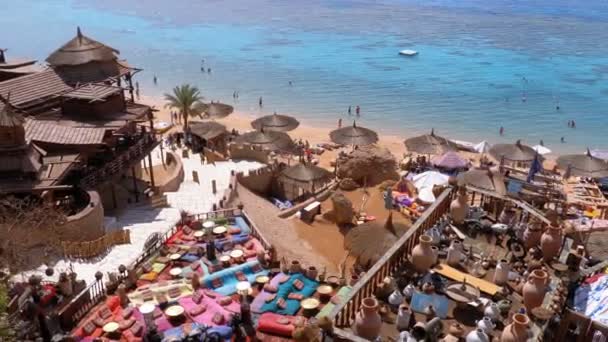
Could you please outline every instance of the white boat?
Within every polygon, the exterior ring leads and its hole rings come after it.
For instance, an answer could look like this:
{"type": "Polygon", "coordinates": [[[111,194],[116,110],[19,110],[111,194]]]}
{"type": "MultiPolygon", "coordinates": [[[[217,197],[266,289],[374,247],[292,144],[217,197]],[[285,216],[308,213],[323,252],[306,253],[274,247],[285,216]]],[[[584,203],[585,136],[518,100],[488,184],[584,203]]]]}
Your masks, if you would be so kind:
{"type": "Polygon", "coordinates": [[[399,54],[405,56],[414,56],[418,54],[418,52],[414,50],[413,50],[405,49],[407,50],[403,50],[399,51],[399,54]]]}

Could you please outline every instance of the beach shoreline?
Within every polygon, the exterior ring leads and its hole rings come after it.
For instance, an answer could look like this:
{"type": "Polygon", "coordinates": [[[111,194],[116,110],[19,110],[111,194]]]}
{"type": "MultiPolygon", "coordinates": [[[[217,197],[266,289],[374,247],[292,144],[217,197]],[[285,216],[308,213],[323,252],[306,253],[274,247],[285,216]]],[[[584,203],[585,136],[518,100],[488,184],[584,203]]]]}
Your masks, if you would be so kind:
{"type": "MultiPolygon", "coordinates": [[[[305,119],[298,118],[300,125],[295,130],[288,132],[293,140],[298,140],[307,141],[312,145],[331,142],[328,133],[337,128],[337,119],[334,127],[321,127],[309,124],[305,119]]],[[[241,133],[253,130],[250,124],[252,120],[261,116],[256,113],[240,111],[236,110],[226,118],[214,120],[226,126],[228,130],[235,129],[241,133]]],[[[397,136],[388,134],[384,134],[382,130],[377,131],[379,137],[378,146],[388,149],[399,161],[408,153],[403,140],[416,135],[406,133],[402,136],[397,136]]],[[[154,107],[157,111],[154,119],[171,123],[170,110],[164,107],[164,101],[162,97],[148,96],[141,96],[140,102],[154,107]]],[[[543,156],[544,160],[543,165],[545,169],[551,169],[555,166],[555,162],[559,154],[551,153],[543,156]]],[[[464,156],[473,162],[473,165],[477,165],[481,154],[470,152],[460,151],[464,156]]],[[[351,122],[343,120],[342,125],[344,126],[353,124],[351,122]]],[[[189,120],[198,120],[196,117],[189,120]]],[[[322,165],[324,161],[328,158],[323,158],[322,165]]],[[[177,128],[182,126],[173,126],[177,128]]],[[[290,113],[282,113],[288,115],[290,113]]]]}

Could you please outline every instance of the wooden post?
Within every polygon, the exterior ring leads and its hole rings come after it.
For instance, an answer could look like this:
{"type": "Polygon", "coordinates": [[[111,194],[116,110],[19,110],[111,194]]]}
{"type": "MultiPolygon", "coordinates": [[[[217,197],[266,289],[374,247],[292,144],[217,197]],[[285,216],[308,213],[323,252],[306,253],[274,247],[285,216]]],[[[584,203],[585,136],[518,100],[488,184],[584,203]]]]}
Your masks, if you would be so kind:
{"type": "Polygon", "coordinates": [[[200,184],[199,181],[198,172],[194,170],[192,172],[193,181],[199,184],[200,184]]]}
{"type": "Polygon", "coordinates": [[[217,193],[216,182],[216,180],[212,180],[211,182],[212,188],[212,193],[215,194],[217,193]]]}
{"type": "Polygon", "coordinates": [[[112,181],[111,183],[110,181],[111,193],[113,204],[113,209],[117,209],[118,205],[117,204],[117,200],[115,190],[115,185],[112,181]]]}
{"type": "Polygon", "coordinates": [[[137,185],[135,170],[135,167],[132,167],[131,169],[132,173],[133,183],[135,197],[135,201],[138,202],[139,202],[139,197],[137,185]]]}
{"type": "Polygon", "coordinates": [[[152,151],[151,150],[149,154],[148,152],[148,162],[149,166],[150,180],[152,188],[156,187],[155,186],[155,181],[153,171],[152,160],[151,155],[152,151]]]}

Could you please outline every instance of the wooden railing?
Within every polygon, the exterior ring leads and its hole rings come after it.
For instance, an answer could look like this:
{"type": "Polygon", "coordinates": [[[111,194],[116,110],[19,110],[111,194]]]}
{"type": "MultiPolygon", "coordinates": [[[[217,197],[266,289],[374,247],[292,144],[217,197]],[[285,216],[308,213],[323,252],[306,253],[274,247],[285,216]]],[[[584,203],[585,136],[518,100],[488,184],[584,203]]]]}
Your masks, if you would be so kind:
{"type": "Polygon", "coordinates": [[[419,237],[428,229],[432,227],[444,214],[448,212],[453,192],[453,188],[448,188],[439,195],[436,200],[423,214],[415,223],[384,255],[354,286],[344,301],[334,307],[334,308],[328,316],[334,320],[335,326],[339,328],[351,326],[353,320],[361,305],[363,299],[374,295],[378,286],[384,278],[390,275],[406,262],[414,246],[418,244],[419,237]]]}
{"type": "Polygon", "coordinates": [[[130,230],[126,229],[103,234],[103,236],[95,240],[90,241],[70,242],[62,242],[62,246],[64,255],[69,258],[91,258],[99,255],[115,245],[130,243],[130,230]]]}
{"type": "Polygon", "coordinates": [[[120,174],[137,163],[157,146],[159,142],[153,134],[146,133],[142,136],[140,136],[136,143],[128,148],[127,150],[122,152],[115,158],[101,167],[84,176],[80,183],[80,186],[85,189],[89,189],[120,174]]]}
{"type": "MultiPolygon", "coordinates": [[[[479,204],[483,208],[492,201],[501,202],[502,207],[507,202],[513,203],[516,206],[528,213],[527,218],[529,221],[530,216],[545,224],[550,224],[550,222],[541,212],[524,201],[519,200],[490,191],[475,187],[467,186],[467,190],[469,195],[469,200],[471,205],[479,204]]],[[[520,222],[523,217],[524,216],[520,216],[520,222]]]]}
{"type": "Polygon", "coordinates": [[[59,320],[62,328],[67,331],[71,330],[79,320],[83,318],[88,312],[90,310],[104,299],[106,295],[106,289],[103,280],[99,279],[92,283],[70,300],[70,302],[63,307],[58,313],[59,320]]]}

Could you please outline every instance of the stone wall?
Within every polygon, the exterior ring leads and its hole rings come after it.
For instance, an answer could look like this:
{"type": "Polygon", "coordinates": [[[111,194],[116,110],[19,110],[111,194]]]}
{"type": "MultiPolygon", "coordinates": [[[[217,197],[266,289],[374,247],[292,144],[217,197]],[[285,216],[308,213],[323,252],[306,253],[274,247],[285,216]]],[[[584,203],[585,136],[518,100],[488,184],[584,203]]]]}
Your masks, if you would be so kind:
{"type": "Polygon", "coordinates": [[[268,166],[255,170],[250,171],[247,176],[242,173],[238,173],[237,176],[238,181],[241,185],[246,187],[250,190],[258,194],[266,195],[271,193],[273,189],[273,184],[276,179],[276,168],[272,166],[268,166]]]}
{"type": "Polygon", "coordinates": [[[178,190],[180,185],[184,179],[184,174],[183,165],[181,159],[177,154],[171,151],[166,152],[165,160],[168,170],[166,179],[162,182],[157,182],[156,184],[157,192],[161,194],[167,192],[173,192],[178,190]]]}
{"type": "Polygon", "coordinates": [[[266,164],[268,163],[268,156],[269,152],[267,150],[263,150],[259,148],[253,147],[249,145],[239,145],[233,143],[229,145],[229,153],[231,158],[237,160],[241,159],[244,160],[254,160],[266,164]]]}
{"type": "Polygon", "coordinates": [[[90,201],[85,208],[76,214],[68,217],[65,225],[59,228],[63,239],[67,241],[88,241],[97,239],[103,236],[105,232],[104,223],[104,209],[99,194],[95,191],[86,191],[90,201]]]}

